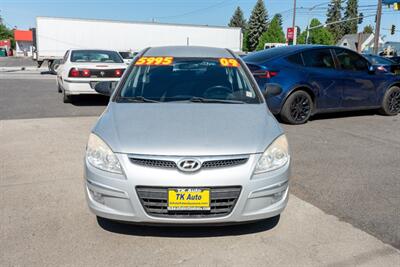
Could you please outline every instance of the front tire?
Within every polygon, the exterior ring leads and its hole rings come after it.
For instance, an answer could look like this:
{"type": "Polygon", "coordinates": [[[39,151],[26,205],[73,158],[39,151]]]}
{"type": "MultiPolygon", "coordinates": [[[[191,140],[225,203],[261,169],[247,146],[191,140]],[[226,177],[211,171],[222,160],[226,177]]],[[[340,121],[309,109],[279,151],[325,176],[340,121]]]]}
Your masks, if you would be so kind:
{"type": "Polygon", "coordinates": [[[382,115],[391,116],[392,116],[396,115],[400,113],[400,87],[396,86],[393,86],[387,90],[383,98],[382,102],[382,106],[380,110],[379,110],[382,115]]]}
{"type": "Polygon", "coordinates": [[[285,102],[281,111],[280,115],[283,121],[287,123],[296,125],[299,124],[303,124],[307,122],[310,117],[312,113],[313,102],[311,96],[305,91],[300,90],[296,91],[289,96],[285,102]]]}

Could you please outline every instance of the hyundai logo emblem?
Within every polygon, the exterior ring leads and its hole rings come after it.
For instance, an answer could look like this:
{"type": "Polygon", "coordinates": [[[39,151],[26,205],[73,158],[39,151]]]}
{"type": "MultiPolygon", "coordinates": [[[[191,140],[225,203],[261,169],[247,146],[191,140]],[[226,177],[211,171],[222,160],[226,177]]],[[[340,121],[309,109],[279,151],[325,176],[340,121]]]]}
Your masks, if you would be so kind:
{"type": "Polygon", "coordinates": [[[182,159],[184,160],[180,160],[177,165],[180,170],[186,172],[194,172],[200,169],[201,167],[201,162],[195,159],[182,159]]]}

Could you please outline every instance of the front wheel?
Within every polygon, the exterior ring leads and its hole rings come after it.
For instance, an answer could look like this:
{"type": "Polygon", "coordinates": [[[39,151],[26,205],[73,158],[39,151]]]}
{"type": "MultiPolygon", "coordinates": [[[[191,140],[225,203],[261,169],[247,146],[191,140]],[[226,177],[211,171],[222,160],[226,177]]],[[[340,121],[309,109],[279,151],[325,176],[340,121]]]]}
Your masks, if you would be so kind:
{"type": "Polygon", "coordinates": [[[380,113],[384,115],[391,116],[397,115],[400,111],[400,87],[396,86],[393,86],[387,90],[383,98],[382,102],[382,106],[380,110],[380,113]]]}
{"type": "Polygon", "coordinates": [[[311,115],[312,111],[313,104],[311,96],[305,91],[300,90],[296,91],[289,96],[285,102],[281,111],[280,115],[283,121],[290,124],[303,124],[307,122],[311,115]]]}

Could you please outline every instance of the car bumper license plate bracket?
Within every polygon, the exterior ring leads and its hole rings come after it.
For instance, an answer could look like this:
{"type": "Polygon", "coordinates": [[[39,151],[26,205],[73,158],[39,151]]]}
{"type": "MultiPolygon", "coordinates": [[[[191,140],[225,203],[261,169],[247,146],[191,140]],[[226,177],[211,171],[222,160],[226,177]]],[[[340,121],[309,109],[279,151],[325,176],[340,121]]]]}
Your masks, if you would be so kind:
{"type": "Polygon", "coordinates": [[[168,190],[168,205],[166,209],[176,211],[199,211],[210,210],[210,189],[188,188],[172,188],[168,190]]]}

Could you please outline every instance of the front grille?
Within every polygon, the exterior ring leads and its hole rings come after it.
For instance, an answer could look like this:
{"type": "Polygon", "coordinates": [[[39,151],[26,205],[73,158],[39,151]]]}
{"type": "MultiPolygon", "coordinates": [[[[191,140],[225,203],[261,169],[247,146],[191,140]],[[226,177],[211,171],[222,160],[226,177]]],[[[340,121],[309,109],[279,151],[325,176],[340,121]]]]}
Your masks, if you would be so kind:
{"type": "MultiPolygon", "coordinates": [[[[224,159],[213,160],[205,161],[202,164],[201,168],[207,169],[214,168],[222,168],[238,166],[238,165],[245,164],[248,160],[247,156],[246,158],[224,159]]],[[[177,168],[177,165],[175,161],[168,160],[150,159],[146,159],[133,157],[129,159],[131,160],[130,161],[135,164],[147,167],[160,168],[177,168]]]]}
{"type": "Polygon", "coordinates": [[[203,168],[216,168],[231,167],[243,164],[247,162],[248,158],[240,158],[238,159],[219,160],[207,161],[203,162],[202,167],[203,168]]]}
{"type": "Polygon", "coordinates": [[[146,187],[138,186],[136,190],[140,200],[147,214],[156,217],[179,218],[205,218],[220,217],[228,215],[231,213],[240,195],[241,187],[237,186],[233,187],[218,187],[210,188],[210,210],[204,211],[185,211],[169,210],[167,209],[168,203],[168,188],[160,187],[146,187]]]}
{"type": "Polygon", "coordinates": [[[134,158],[130,158],[131,162],[139,165],[148,167],[165,168],[175,168],[177,167],[175,162],[174,161],[160,160],[146,159],[134,158]]]}

